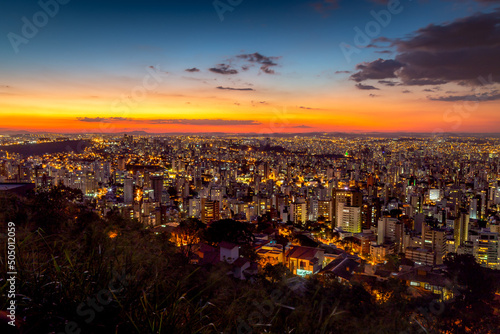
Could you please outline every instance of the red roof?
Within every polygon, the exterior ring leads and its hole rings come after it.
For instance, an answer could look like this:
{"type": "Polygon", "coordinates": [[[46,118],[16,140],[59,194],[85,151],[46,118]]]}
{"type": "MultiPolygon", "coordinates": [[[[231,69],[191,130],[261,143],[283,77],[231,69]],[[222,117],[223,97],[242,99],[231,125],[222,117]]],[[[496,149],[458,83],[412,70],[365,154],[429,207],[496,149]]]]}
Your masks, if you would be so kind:
{"type": "Polygon", "coordinates": [[[307,260],[312,260],[315,258],[318,251],[322,251],[322,249],[310,247],[300,246],[294,246],[289,252],[287,256],[287,257],[300,259],[307,260]]]}
{"type": "Polygon", "coordinates": [[[231,250],[239,246],[236,244],[224,241],[222,241],[221,243],[220,241],[220,245],[219,243],[220,248],[230,249],[231,250]]]}

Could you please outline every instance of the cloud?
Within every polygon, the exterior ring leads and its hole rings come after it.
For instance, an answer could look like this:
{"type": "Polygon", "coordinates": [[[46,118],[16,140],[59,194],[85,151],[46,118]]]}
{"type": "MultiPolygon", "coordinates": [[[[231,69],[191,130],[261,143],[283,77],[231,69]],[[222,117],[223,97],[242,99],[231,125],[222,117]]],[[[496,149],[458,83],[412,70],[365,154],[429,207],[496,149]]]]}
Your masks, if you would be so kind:
{"type": "Polygon", "coordinates": [[[335,74],[349,74],[353,72],[350,71],[335,71],[335,74]]]}
{"type": "Polygon", "coordinates": [[[241,88],[225,87],[220,86],[216,87],[217,89],[226,90],[245,91],[254,91],[254,89],[252,88],[241,88]]]}
{"type": "Polygon", "coordinates": [[[380,58],[372,62],[365,62],[357,65],[356,69],[361,71],[351,75],[351,79],[357,82],[359,82],[370,79],[378,79],[397,78],[395,72],[403,66],[403,64],[395,60],[385,60],[380,58]]]}
{"type": "Polygon", "coordinates": [[[149,68],[154,70],[154,71],[163,73],[168,74],[169,74],[168,72],[164,71],[163,71],[159,68],[159,64],[158,66],[154,66],[150,65],[152,66],[148,66],[149,68]]]}
{"type": "Polygon", "coordinates": [[[380,79],[397,78],[405,85],[440,85],[452,82],[468,85],[476,85],[485,84],[486,80],[480,78],[492,74],[492,80],[487,84],[500,83],[500,30],[500,9],[489,13],[479,13],[447,23],[436,25],[432,24],[418,30],[408,38],[391,40],[391,46],[396,47],[397,53],[396,58],[387,60],[378,59],[372,62],[358,64],[357,68],[359,71],[351,76],[352,81],[360,82],[371,79],[380,79]]]}
{"type": "Polygon", "coordinates": [[[387,80],[379,80],[378,83],[383,84],[387,86],[395,86],[399,84],[398,82],[387,80]]]}
{"type": "Polygon", "coordinates": [[[172,124],[195,125],[200,125],[221,126],[225,126],[229,125],[233,126],[246,125],[260,125],[261,123],[257,121],[251,120],[234,120],[212,119],[158,119],[156,120],[152,120],[151,124],[172,124]]]}
{"type": "Polygon", "coordinates": [[[436,101],[454,102],[461,101],[474,101],[478,102],[485,101],[493,101],[500,100],[500,93],[483,93],[481,94],[458,95],[443,96],[439,97],[428,97],[429,100],[436,101]]]}
{"type": "Polygon", "coordinates": [[[261,125],[261,123],[257,121],[253,120],[234,120],[212,119],[138,119],[118,117],[112,117],[106,118],[98,117],[94,118],[82,117],[77,117],[77,121],[88,122],[101,122],[105,123],[118,122],[129,122],[145,124],[171,124],[194,125],[224,126],[256,125],[261,125]]]}
{"type": "Polygon", "coordinates": [[[310,126],[303,125],[300,125],[296,126],[292,126],[292,128],[313,128],[310,126]]]}
{"type": "Polygon", "coordinates": [[[109,123],[115,121],[126,121],[131,120],[130,118],[118,117],[106,117],[108,118],[98,117],[93,118],[85,117],[77,117],[77,120],[83,122],[87,122],[92,123],[96,122],[109,123]]]}
{"type": "Polygon", "coordinates": [[[364,85],[360,83],[359,83],[355,85],[358,89],[363,90],[378,90],[380,89],[373,86],[369,85],[364,85]]]}
{"type": "Polygon", "coordinates": [[[402,92],[402,93],[406,94],[409,93],[413,93],[409,90],[405,90],[403,91],[402,92]]]}
{"type": "Polygon", "coordinates": [[[193,68],[189,68],[184,71],[188,72],[199,72],[200,70],[198,68],[194,67],[193,68]]]}
{"type": "Polygon", "coordinates": [[[339,6],[339,0],[322,0],[312,3],[311,5],[316,11],[322,14],[327,14],[331,11],[337,9],[339,6]]]}
{"type": "Polygon", "coordinates": [[[104,118],[98,117],[94,118],[82,117],[77,117],[78,122],[79,121],[86,122],[109,122],[108,118],[104,118]]]}
{"type": "Polygon", "coordinates": [[[239,72],[236,70],[231,68],[230,65],[224,64],[218,64],[217,66],[209,69],[210,71],[214,73],[226,75],[231,75],[236,74],[239,72]]]}
{"type": "Polygon", "coordinates": [[[380,95],[373,94],[369,94],[369,97],[375,98],[373,97],[377,97],[380,95]]]}
{"type": "MultiPolygon", "coordinates": [[[[270,57],[264,56],[261,54],[257,52],[250,54],[243,54],[235,56],[239,59],[243,59],[251,63],[256,63],[261,65],[260,69],[265,73],[270,74],[275,74],[275,71],[271,68],[278,65],[275,61],[276,60],[280,58],[281,57],[270,57]]],[[[247,66],[247,68],[245,70],[249,68],[247,66]]]]}

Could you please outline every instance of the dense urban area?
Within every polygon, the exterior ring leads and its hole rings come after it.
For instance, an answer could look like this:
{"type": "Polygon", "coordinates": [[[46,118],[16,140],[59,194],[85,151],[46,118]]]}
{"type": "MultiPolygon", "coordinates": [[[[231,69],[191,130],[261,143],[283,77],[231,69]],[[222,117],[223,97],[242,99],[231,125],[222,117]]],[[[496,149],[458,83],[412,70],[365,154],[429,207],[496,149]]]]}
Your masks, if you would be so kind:
{"type": "Polygon", "coordinates": [[[33,332],[116,333],[224,333],[350,333],[362,330],[367,333],[495,333],[498,329],[500,294],[500,139],[483,137],[395,137],[299,135],[261,137],[192,135],[37,135],[0,136],[0,223],[16,223],[19,267],[19,309],[26,323],[17,325],[20,332],[27,326],[33,332]],[[107,289],[105,302],[93,306],[88,299],[115,281],[114,272],[126,272],[126,287],[107,289]],[[51,324],[41,321],[42,313],[49,316],[51,324]]]}

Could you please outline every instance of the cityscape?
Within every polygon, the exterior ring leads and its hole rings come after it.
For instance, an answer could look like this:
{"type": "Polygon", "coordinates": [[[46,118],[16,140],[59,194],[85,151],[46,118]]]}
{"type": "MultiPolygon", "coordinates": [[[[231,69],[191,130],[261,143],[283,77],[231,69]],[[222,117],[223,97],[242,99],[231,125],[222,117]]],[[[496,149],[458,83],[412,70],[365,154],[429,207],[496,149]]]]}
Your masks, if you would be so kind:
{"type": "Polygon", "coordinates": [[[500,150],[499,111],[500,2],[495,0],[439,1],[324,0],[254,1],[234,0],[163,2],[40,0],[1,5],[12,15],[0,24],[2,34],[0,96],[0,333],[9,333],[413,333],[497,333],[500,326],[500,150]]]}

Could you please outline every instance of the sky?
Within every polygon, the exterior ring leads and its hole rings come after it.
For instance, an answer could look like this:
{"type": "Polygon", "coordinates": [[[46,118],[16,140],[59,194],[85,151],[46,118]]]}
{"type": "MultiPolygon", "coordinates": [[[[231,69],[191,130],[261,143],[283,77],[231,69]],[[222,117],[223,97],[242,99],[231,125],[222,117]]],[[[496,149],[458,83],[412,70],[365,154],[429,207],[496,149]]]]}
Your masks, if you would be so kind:
{"type": "Polygon", "coordinates": [[[35,1],[2,1],[0,8],[0,131],[24,131],[71,133],[109,133],[125,131],[145,131],[151,133],[196,133],[217,132],[238,133],[369,132],[498,133],[500,121],[500,0],[288,0],[284,1],[244,0],[45,0],[35,1]]]}

